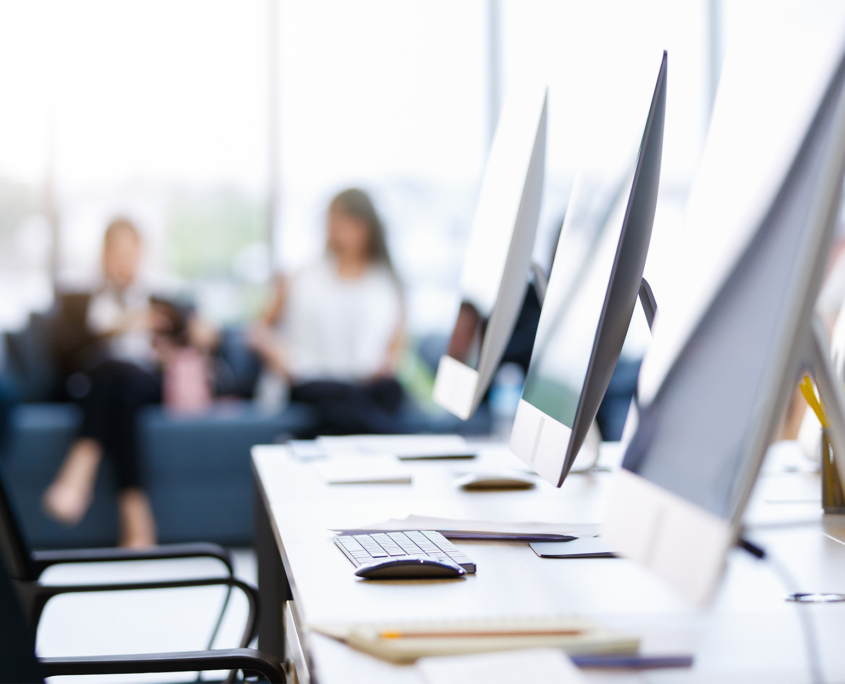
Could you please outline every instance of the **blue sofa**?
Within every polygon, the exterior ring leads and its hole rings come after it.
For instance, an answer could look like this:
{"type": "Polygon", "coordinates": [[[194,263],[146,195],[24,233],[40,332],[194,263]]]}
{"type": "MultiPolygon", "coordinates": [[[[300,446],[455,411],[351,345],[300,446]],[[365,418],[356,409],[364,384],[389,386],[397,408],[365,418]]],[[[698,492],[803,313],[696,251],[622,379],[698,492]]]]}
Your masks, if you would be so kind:
{"type": "MultiPolygon", "coordinates": [[[[262,414],[247,401],[219,403],[208,413],[196,417],[171,415],[161,407],[148,407],[141,418],[142,452],[146,466],[148,487],[162,543],[203,540],[236,546],[251,544],[253,517],[253,486],[249,463],[249,451],[252,444],[283,441],[310,424],[312,419],[307,407],[291,405],[285,411],[272,415],[262,414]]],[[[2,460],[3,476],[31,545],[37,548],[112,546],[118,537],[115,493],[110,462],[105,461],[99,475],[93,504],[80,524],[72,528],[63,527],[44,515],[40,505],[41,496],[53,478],[78,430],[81,417],[78,407],[72,404],[35,403],[16,406],[11,413],[11,433],[5,456],[2,460]]]]}
{"type": "MultiPolygon", "coordinates": [[[[140,429],[148,486],[161,542],[212,541],[231,546],[244,546],[252,544],[254,495],[249,453],[253,444],[280,442],[315,431],[316,419],[309,407],[292,404],[277,413],[262,412],[249,400],[258,374],[258,364],[248,351],[238,330],[225,332],[218,357],[218,393],[232,398],[217,401],[209,412],[196,416],[177,416],[159,406],[147,408],[142,415],[140,429]]],[[[49,338],[50,317],[34,315],[25,331],[6,336],[7,347],[5,376],[21,400],[11,411],[9,436],[0,460],[1,472],[31,545],[36,548],[111,546],[117,541],[116,496],[110,465],[106,460],[98,478],[94,502],[82,522],[73,528],[64,528],[44,515],[39,502],[78,431],[81,415],[74,403],[56,401],[54,360],[45,339],[49,338]]],[[[408,433],[441,433],[484,434],[491,430],[490,412],[483,408],[471,421],[463,422],[443,412],[428,412],[409,400],[400,412],[400,431],[408,433]]]]}

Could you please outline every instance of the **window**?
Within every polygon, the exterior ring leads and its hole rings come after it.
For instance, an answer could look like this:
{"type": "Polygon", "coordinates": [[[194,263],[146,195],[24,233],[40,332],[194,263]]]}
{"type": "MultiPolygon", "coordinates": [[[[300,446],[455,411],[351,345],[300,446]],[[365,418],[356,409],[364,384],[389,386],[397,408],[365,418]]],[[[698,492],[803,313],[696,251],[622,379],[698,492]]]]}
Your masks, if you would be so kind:
{"type": "Polygon", "coordinates": [[[675,231],[704,138],[710,103],[711,1],[563,3],[552,0],[485,0],[413,2],[390,0],[122,0],[16,1],[0,4],[0,204],[0,281],[13,295],[0,304],[0,328],[21,325],[28,310],[48,307],[52,294],[51,267],[62,287],[90,286],[97,278],[101,232],[118,213],[136,220],[148,238],[150,276],[162,287],[191,292],[206,315],[221,323],[247,320],[260,308],[272,268],[293,271],[322,252],[326,205],[335,192],[353,185],[370,191],[387,224],[391,251],[404,284],[410,333],[447,332],[455,313],[457,284],[495,113],[495,93],[506,92],[510,83],[536,76],[548,79],[550,89],[547,188],[536,253],[548,255],[582,150],[579,133],[600,107],[601,93],[593,84],[647,48],[670,50],[670,90],[657,235],[675,231]],[[598,99],[594,108],[581,106],[586,93],[598,99]]]}
{"type": "Polygon", "coordinates": [[[392,254],[405,288],[410,331],[445,330],[450,326],[457,302],[455,293],[486,152],[486,5],[482,2],[396,2],[392,0],[364,0],[352,3],[329,0],[287,3],[280,4],[280,121],[281,207],[276,258],[285,270],[294,270],[322,251],[326,207],[334,192],[356,185],[370,192],[386,223],[392,254]]]}

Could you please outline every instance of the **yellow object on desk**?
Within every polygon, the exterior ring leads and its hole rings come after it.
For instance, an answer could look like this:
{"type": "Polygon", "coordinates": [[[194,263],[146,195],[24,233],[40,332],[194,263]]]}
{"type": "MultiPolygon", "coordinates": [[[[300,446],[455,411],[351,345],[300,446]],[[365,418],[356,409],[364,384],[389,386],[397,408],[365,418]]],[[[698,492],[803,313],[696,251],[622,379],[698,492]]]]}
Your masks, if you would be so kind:
{"type": "Polygon", "coordinates": [[[810,407],[814,412],[823,428],[829,428],[829,422],[825,411],[820,399],[816,397],[816,393],[809,375],[805,375],[800,384],[800,389],[805,399],[810,407]]]}
{"type": "Polygon", "coordinates": [[[309,625],[315,631],[341,640],[352,647],[387,661],[401,663],[413,662],[422,657],[466,654],[541,647],[559,648],[570,654],[621,653],[636,653],[639,647],[639,638],[602,627],[592,621],[576,617],[532,616],[473,619],[338,625],[309,625]]]}

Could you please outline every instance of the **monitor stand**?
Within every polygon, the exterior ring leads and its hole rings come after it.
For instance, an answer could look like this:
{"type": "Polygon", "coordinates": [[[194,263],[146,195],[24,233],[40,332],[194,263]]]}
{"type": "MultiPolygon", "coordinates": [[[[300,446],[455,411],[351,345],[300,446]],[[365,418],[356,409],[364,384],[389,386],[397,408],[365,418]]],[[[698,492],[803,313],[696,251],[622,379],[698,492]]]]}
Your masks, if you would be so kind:
{"type": "Polygon", "coordinates": [[[651,287],[647,280],[643,277],[641,281],[641,285],[639,291],[639,297],[650,331],[653,327],[654,319],[657,312],[657,304],[651,287]]]}
{"type": "Polygon", "coordinates": [[[541,542],[533,542],[528,545],[540,558],[571,559],[615,558],[617,557],[604,543],[600,537],[579,537],[569,541],[541,542]]]}

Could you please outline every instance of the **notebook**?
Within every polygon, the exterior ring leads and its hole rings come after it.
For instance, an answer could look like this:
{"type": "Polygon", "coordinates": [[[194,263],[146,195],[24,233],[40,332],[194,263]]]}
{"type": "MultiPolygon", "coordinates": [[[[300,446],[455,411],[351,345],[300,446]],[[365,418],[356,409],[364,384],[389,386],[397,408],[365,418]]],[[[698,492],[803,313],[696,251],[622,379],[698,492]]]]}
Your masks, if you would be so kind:
{"type": "Polygon", "coordinates": [[[604,628],[591,621],[577,617],[528,616],[524,617],[484,618],[456,620],[394,622],[340,625],[310,624],[310,628],[319,633],[336,638],[359,650],[388,661],[399,663],[413,662],[422,657],[457,655],[531,648],[558,648],[570,653],[636,653],[639,648],[639,639],[631,635],[604,628]]]}

